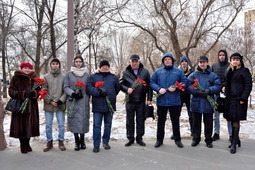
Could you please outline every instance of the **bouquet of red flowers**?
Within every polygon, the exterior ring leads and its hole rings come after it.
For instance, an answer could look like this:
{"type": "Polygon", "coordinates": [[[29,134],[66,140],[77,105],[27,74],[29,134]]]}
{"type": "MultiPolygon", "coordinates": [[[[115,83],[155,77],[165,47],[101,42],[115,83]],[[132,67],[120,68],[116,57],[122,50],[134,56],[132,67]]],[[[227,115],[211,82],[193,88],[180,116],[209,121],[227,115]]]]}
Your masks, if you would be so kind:
{"type": "MultiPolygon", "coordinates": [[[[185,84],[182,84],[182,81],[180,84],[177,80],[176,83],[173,85],[169,87],[176,88],[177,88],[184,92],[186,90],[182,87],[185,87],[185,84]]],[[[158,97],[164,95],[160,93],[159,92],[156,96],[157,99],[158,97]]],[[[167,88],[164,90],[168,91],[168,88],[167,88]]]]}
{"type": "MultiPolygon", "coordinates": [[[[39,100],[41,100],[45,98],[45,97],[51,101],[52,101],[56,102],[49,96],[47,91],[39,91],[39,93],[38,93],[40,96],[39,100]]],[[[65,107],[63,105],[61,106],[61,105],[57,107],[62,111],[66,110],[65,109],[65,107]]]]}
{"type": "MultiPolygon", "coordinates": [[[[218,106],[218,104],[213,98],[208,95],[207,94],[207,99],[214,110],[216,110],[218,106]]],[[[194,79],[193,82],[194,80],[194,85],[193,83],[192,87],[194,90],[199,89],[200,90],[204,90],[204,88],[199,84],[198,79],[194,79]]]]}
{"type": "MultiPolygon", "coordinates": [[[[143,80],[139,78],[137,78],[136,80],[135,78],[135,83],[133,84],[131,88],[133,89],[137,88],[140,84],[146,86],[147,86],[146,82],[143,80]]],[[[125,98],[124,100],[124,104],[125,103],[129,101],[129,98],[130,94],[128,93],[125,98]]]]}
{"type": "MultiPolygon", "coordinates": [[[[74,92],[77,94],[78,94],[80,89],[85,88],[85,84],[79,81],[76,81],[75,87],[77,87],[76,91],[74,92]]],[[[71,116],[74,106],[76,99],[74,98],[70,107],[67,113],[69,117],[70,116],[71,116]]]]}
{"type": "MultiPolygon", "coordinates": [[[[108,96],[106,96],[106,100],[109,110],[111,114],[112,116],[114,112],[114,110],[111,104],[108,96]]],[[[106,92],[106,89],[102,87],[104,83],[103,81],[98,81],[100,82],[96,82],[95,87],[100,89],[104,92],[106,92]]]]}
{"type": "MultiPolygon", "coordinates": [[[[33,78],[35,81],[33,87],[32,86],[32,91],[38,88],[39,86],[41,88],[42,85],[47,83],[46,82],[45,80],[41,78],[35,78],[37,77],[33,78]]],[[[20,107],[19,112],[24,113],[25,110],[27,106],[29,99],[30,98],[26,98],[25,100],[20,107]]]]}

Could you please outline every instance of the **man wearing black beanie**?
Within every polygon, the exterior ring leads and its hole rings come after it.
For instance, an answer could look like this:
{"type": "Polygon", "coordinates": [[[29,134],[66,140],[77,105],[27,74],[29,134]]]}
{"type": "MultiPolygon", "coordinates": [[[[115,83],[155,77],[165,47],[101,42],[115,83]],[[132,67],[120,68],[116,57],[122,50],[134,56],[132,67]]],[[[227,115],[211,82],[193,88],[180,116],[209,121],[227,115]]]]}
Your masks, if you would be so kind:
{"type": "Polygon", "coordinates": [[[100,151],[101,135],[101,130],[102,120],[104,120],[104,130],[102,138],[103,146],[104,150],[108,150],[111,148],[109,144],[111,131],[113,113],[108,109],[110,109],[108,103],[107,104],[107,99],[109,99],[111,105],[113,110],[115,111],[116,109],[116,97],[120,90],[120,86],[119,84],[118,77],[114,74],[113,74],[109,71],[110,67],[110,63],[106,60],[102,60],[99,65],[100,69],[90,76],[87,82],[86,89],[87,93],[92,96],[92,101],[93,123],[93,137],[94,145],[93,152],[95,152],[96,153],[100,151]],[[99,88],[95,86],[100,82],[101,83],[103,82],[102,88],[99,88]],[[104,90],[101,89],[103,88],[104,90]]]}

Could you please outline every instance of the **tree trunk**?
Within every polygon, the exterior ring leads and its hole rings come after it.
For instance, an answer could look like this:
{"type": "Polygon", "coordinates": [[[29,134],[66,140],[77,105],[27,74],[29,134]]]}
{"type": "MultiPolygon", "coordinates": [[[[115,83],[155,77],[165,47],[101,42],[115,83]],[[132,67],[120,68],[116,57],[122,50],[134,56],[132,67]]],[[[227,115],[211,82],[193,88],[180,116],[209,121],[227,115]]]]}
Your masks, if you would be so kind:
{"type": "MultiPolygon", "coordinates": [[[[6,44],[5,37],[3,37],[2,42],[2,66],[3,82],[3,98],[7,98],[7,88],[6,73],[6,69],[5,65],[6,61],[5,50],[6,52],[5,48],[6,50],[5,46],[6,44]]],[[[3,36],[5,36],[4,34],[3,36]]]]}
{"type": "Polygon", "coordinates": [[[5,150],[7,148],[7,144],[5,138],[3,125],[4,117],[4,113],[3,104],[1,96],[1,82],[0,85],[0,151],[3,150],[5,150]]]}

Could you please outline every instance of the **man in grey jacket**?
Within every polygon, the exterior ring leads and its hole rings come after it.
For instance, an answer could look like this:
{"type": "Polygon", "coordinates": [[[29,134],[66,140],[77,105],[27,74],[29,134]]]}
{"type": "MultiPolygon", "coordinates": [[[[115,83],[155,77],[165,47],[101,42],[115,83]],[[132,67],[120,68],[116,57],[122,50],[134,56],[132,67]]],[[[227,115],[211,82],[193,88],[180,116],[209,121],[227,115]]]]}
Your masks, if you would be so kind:
{"type": "Polygon", "coordinates": [[[54,58],[50,63],[50,72],[44,76],[45,81],[46,79],[46,84],[42,86],[42,91],[47,91],[49,95],[44,98],[44,107],[46,123],[46,129],[47,143],[46,148],[42,149],[45,153],[53,148],[52,126],[52,125],[54,114],[55,111],[56,113],[57,120],[58,124],[59,132],[58,138],[59,142],[59,146],[58,146],[61,151],[65,151],[66,149],[63,142],[64,141],[65,123],[65,113],[64,111],[65,107],[66,95],[63,90],[64,75],[61,72],[61,67],[60,61],[56,58],[54,58]]]}

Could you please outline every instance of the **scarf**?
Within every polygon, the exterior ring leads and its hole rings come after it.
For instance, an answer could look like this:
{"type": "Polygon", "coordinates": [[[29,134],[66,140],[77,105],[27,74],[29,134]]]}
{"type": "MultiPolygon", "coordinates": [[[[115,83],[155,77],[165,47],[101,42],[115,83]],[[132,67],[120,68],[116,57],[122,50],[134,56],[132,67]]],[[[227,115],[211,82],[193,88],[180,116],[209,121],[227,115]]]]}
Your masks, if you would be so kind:
{"type": "Polygon", "coordinates": [[[86,69],[84,68],[77,68],[72,66],[71,69],[71,73],[72,71],[75,75],[80,77],[83,76],[86,71],[86,69]]]}

